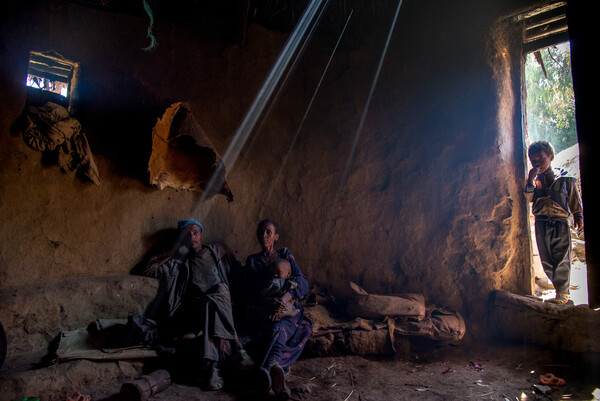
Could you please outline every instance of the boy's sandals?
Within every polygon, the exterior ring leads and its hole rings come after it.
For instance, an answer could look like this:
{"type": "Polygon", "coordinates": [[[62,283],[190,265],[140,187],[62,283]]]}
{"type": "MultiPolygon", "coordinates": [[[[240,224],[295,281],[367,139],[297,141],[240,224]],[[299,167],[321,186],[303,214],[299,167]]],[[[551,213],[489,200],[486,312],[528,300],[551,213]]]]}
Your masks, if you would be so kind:
{"type": "Polygon", "coordinates": [[[559,378],[555,376],[551,373],[546,373],[548,374],[540,375],[539,380],[540,378],[540,383],[545,385],[552,386],[561,386],[565,385],[565,380],[561,378],[559,378]]]}
{"type": "Polygon", "coordinates": [[[556,298],[548,300],[548,302],[557,304],[562,305],[564,305],[568,303],[569,299],[569,295],[567,294],[558,294],[557,293],[556,298]]]}

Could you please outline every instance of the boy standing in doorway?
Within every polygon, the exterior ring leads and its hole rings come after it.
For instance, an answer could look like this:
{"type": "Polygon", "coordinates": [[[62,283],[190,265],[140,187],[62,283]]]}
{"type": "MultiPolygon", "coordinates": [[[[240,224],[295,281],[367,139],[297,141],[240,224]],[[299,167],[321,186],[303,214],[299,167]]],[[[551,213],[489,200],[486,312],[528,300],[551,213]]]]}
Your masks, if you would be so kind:
{"type": "Polygon", "coordinates": [[[583,230],[583,214],[581,198],[575,184],[575,178],[567,176],[567,171],[552,168],[551,163],[554,158],[554,148],[548,141],[538,141],[530,145],[528,155],[533,167],[529,172],[525,188],[525,195],[528,201],[532,203],[532,212],[535,218],[535,227],[536,241],[544,271],[555,287],[556,297],[548,302],[564,305],[569,301],[569,294],[571,262],[571,244],[570,221],[572,219],[577,230],[583,230]]]}

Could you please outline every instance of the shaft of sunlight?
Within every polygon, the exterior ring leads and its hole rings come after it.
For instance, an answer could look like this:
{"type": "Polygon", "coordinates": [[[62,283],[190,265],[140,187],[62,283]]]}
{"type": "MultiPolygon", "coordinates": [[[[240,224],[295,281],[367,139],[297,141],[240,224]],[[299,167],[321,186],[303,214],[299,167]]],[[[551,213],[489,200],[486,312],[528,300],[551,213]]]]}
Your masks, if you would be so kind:
{"type": "Polygon", "coordinates": [[[271,197],[274,185],[278,180],[289,158],[291,152],[294,147],[300,132],[312,107],[314,101],[336,52],[350,20],[353,14],[354,10],[351,11],[332,51],[315,89],[301,120],[282,163],[281,163],[276,176],[272,181],[266,200],[268,201],[271,197]]]}
{"type": "MultiPolygon", "coordinates": [[[[331,0],[325,0],[325,5],[321,9],[320,13],[315,19],[309,32],[305,37],[301,45],[299,45],[299,49],[295,52],[294,59],[291,63],[291,66],[287,70],[285,76],[281,82],[277,87],[277,91],[272,95],[266,112],[264,112],[262,120],[255,131],[260,132],[272,109],[277,102],[283,89],[285,88],[290,77],[297,64],[300,57],[303,53],[305,48],[309,41],[328,6],[331,0]]],[[[250,143],[246,148],[252,148],[255,140],[258,135],[254,135],[250,143]]]]}
{"type": "Polygon", "coordinates": [[[231,171],[237,159],[257,121],[268,102],[272,94],[294,55],[299,45],[312,24],[323,1],[324,0],[312,0],[305,10],[300,20],[291,34],[274,65],[237,130],[223,157],[222,161],[216,168],[207,185],[199,203],[203,203],[207,198],[217,192],[222,184],[221,180],[226,174],[224,171],[226,165],[228,171],[231,171]]]}
{"type": "MultiPolygon", "coordinates": [[[[334,222],[332,218],[340,199],[343,188],[347,180],[362,131],[364,124],[373,96],[379,77],[389,46],[398,17],[403,0],[399,0],[386,40],[382,53],[380,57],[361,116],[356,130],[354,134],[350,150],[348,155],[343,173],[340,179],[338,188],[333,201],[329,210],[329,215],[327,219],[327,226],[322,232],[322,239],[321,244],[328,243],[327,238],[334,222]]],[[[320,249],[319,254],[323,254],[324,249],[320,249]]]]}
{"type": "Polygon", "coordinates": [[[374,92],[378,82],[383,63],[385,59],[397,20],[401,6],[403,0],[399,0],[393,20],[381,55],[379,61],[370,89],[360,120],[355,133],[350,151],[340,183],[338,191],[338,198],[347,179],[350,169],[362,131],[366,117],[370,107],[374,92]]]}

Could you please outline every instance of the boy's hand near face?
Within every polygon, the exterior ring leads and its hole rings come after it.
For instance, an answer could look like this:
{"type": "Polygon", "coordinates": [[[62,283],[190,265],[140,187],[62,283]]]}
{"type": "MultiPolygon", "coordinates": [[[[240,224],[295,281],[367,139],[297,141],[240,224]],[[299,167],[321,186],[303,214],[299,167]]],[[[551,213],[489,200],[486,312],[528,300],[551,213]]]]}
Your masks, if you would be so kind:
{"type": "Polygon", "coordinates": [[[529,171],[527,183],[530,186],[535,186],[534,181],[539,172],[539,168],[538,167],[534,167],[529,171]]]}

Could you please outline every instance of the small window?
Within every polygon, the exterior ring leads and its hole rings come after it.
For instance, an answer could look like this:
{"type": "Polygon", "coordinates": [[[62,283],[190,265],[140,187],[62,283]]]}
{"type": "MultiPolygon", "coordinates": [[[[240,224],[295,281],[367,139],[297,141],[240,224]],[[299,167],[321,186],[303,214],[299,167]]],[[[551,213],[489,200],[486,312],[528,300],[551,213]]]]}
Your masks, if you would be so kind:
{"type": "Polygon", "coordinates": [[[75,86],[78,77],[79,69],[79,63],[67,59],[54,51],[44,52],[39,52],[31,51],[29,61],[26,80],[26,86],[28,87],[27,100],[28,104],[35,105],[41,105],[47,102],[53,102],[61,105],[71,112],[75,86]]]}

